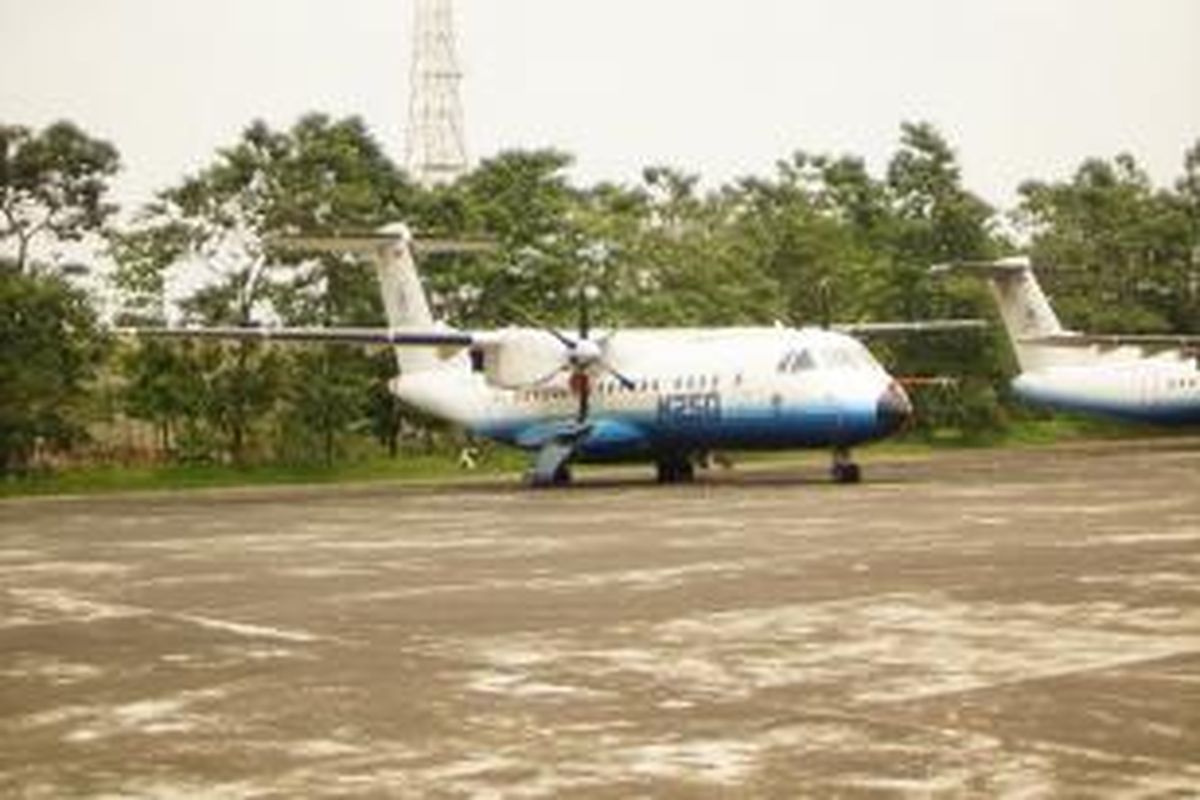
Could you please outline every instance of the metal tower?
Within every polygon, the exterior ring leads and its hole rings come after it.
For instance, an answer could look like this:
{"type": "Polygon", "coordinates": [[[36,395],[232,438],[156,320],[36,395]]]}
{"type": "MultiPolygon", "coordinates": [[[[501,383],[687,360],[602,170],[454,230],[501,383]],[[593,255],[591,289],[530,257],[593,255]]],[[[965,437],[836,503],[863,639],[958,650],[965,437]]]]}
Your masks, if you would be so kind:
{"type": "Polygon", "coordinates": [[[415,0],[413,52],[410,79],[410,101],[406,149],[406,164],[413,176],[424,186],[453,181],[467,170],[467,158],[463,126],[463,113],[458,89],[463,75],[457,61],[451,0],[415,0]]]}

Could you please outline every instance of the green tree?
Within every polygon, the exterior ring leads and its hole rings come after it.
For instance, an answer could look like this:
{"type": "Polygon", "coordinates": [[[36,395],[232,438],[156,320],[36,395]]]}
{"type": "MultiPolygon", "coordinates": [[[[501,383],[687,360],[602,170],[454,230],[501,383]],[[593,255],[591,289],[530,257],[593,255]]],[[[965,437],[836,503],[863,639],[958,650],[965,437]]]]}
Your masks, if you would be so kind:
{"type": "MultiPolygon", "coordinates": [[[[915,319],[989,316],[995,311],[980,285],[957,288],[931,278],[929,268],[932,264],[962,259],[982,259],[997,255],[1003,244],[992,231],[994,209],[964,187],[956,155],[948,141],[928,123],[904,123],[899,148],[888,165],[887,178],[893,212],[889,235],[888,257],[890,274],[887,281],[892,311],[900,318],[915,319]]],[[[1002,422],[999,400],[1007,380],[1000,354],[1008,346],[998,326],[990,332],[935,337],[909,337],[887,345],[884,353],[898,372],[927,376],[956,375],[960,380],[955,392],[918,393],[919,425],[929,434],[944,426],[975,433],[992,430],[1002,422]]]]}
{"type": "Polygon", "coordinates": [[[58,242],[79,241],[87,234],[99,231],[118,207],[104,200],[111,179],[119,169],[119,155],[111,144],[89,136],[71,122],[59,121],[36,134],[23,126],[0,125],[0,243],[15,242],[15,257],[6,264],[8,269],[23,273],[33,267],[33,247],[40,237],[49,237],[58,242]]]}
{"type": "MultiPolygon", "coordinates": [[[[117,250],[124,281],[139,304],[137,293],[161,297],[165,283],[204,264],[209,279],[179,304],[188,320],[204,324],[245,324],[267,316],[287,324],[366,325],[382,323],[378,290],[370,270],[338,256],[309,256],[269,247],[270,237],[300,232],[367,231],[417,212],[420,207],[418,190],[399,172],[358,119],[335,120],[316,114],[303,117],[287,131],[276,131],[260,121],[251,125],[234,145],[219,152],[211,165],[161,194],[117,250]]],[[[244,462],[251,450],[262,450],[261,434],[268,429],[268,418],[277,414],[321,424],[319,453],[325,459],[336,449],[331,443],[368,405],[365,397],[354,415],[346,411],[347,391],[358,392],[374,370],[369,358],[362,354],[283,352],[246,342],[229,346],[204,345],[196,350],[219,354],[206,359],[204,417],[233,461],[244,462]],[[322,385],[308,385],[316,376],[322,385]]]]}
{"type": "Polygon", "coordinates": [[[632,253],[630,290],[635,293],[634,307],[645,325],[709,325],[762,323],[779,318],[783,308],[778,281],[764,270],[754,243],[749,248],[734,224],[737,210],[721,191],[701,193],[699,176],[664,167],[652,167],[644,170],[642,191],[647,197],[640,234],[632,253]]]}
{"type": "Polygon", "coordinates": [[[1119,332],[1197,331],[1195,290],[1197,226],[1194,195],[1190,195],[1196,156],[1194,149],[1185,159],[1185,175],[1175,192],[1155,189],[1146,173],[1131,155],[1123,154],[1110,161],[1091,159],[1084,162],[1069,181],[1051,183],[1031,181],[1021,185],[1021,219],[1032,234],[1034,261],[1045,266],[1043,277],[1067,323],[1080,329],[1119,332]]]}
{"type": "Polygon", "coordinates": [[[514,309],[521,308],[546,322],[566,322],[574,319],[574,300],[579,282],[578,257],[581,238],[573,216],[579,205],[580,194],[570,186],[566,173],[572,158],[555,150],[506,151],[484,161],[454,185],[435,191],[416,223],[425,235],[468,237],[485,234],[498,245],[492,254],[464,256],[442,255],[425,260],[422,273],[437,312],[451,323],[467,326],[496,326],[513,322],[514,309]]]}
{"type": "Polygon", "coordinates": [[[106,345],[87,297],[58,276],[12,274],[0,275],[0,476],[25,470],[38,447],[64,449],[86,438],[85,427],[89,384],[104,356],[106,345]]]}
{"type": "Polygon", "coordinates": [[[1187,232],[1189,247],[1188,267],[1182,271],[1183,291],[1179,294],[1180,307],[1175,314],[1176,327],[1180,330],[1192,332],[1200,331],[1200,138],[1185,153],[1183,174],[1176,184],[1177,201],[1187,232]]]}

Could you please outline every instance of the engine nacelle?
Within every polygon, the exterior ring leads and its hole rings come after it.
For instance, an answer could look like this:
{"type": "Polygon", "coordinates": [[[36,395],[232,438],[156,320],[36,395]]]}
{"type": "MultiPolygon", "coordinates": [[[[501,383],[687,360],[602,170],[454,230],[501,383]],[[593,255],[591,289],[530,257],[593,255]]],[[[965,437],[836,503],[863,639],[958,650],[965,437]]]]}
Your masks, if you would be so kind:
{"type": "Polygon", "coordinates": [[[566,365],[566,347],[550,334],[539,330],[527,328],[506,328],[495,333],[479,345],[484,357],[484,373],[489,383],[506,388],[518,388],[532,385],[547,378],[566,365]]]}

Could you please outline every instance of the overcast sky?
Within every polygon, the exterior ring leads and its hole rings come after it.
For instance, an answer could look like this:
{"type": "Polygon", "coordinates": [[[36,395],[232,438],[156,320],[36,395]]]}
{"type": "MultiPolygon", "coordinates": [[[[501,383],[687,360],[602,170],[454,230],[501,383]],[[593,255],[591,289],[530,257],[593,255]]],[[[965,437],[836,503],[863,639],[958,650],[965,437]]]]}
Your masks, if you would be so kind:
{"type": "MultiPolygon", "coordinates": [[[[901,120],[933,121],[957,147],[968,187],[1007,207],[1021,179],[1067,177],[1083,158],[1131,151],[1162,185],[1180,175],[1183,151],[1200,136],[1200,0],[458,0],[456,7],[469,149],[476,158],[510,147],[556,146],[578,157],[577,179],[633,182],[646,164],[669,163],[701,174],[710,185],[739,175],[765,172],[796,149],[861,154],[878,171],[895,147],[901,120]]],[[[66,117],[119,146],[126,169],[118,185],[119,201],[133,205],[206,163],[256,117],[285,128],[308,110],[361,115],[396,160],[403,158],[412,0],[0,0],[0,122],[37,126],[66,117]]]]}

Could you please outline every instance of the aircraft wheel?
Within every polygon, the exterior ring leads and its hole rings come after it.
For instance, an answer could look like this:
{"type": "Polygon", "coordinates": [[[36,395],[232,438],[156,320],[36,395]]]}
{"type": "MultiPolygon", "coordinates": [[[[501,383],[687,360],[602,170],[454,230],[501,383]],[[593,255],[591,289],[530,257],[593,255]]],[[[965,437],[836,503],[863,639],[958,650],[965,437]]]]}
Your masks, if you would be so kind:
{"type": "Polygon", "coordinates": [[[842,484],[855,484],[861,482],[861,471],[859,465],[854,462],[849,448],[839,446],[834,449],[831,476],[835,483],[842,484]]]}
{"type": "Polygon", "coordinates": [[[664,484],[687,483],[694,481],[695,475],[694,466],[690,460],[684,459],[680,460],[672,459],[657,462],[657,481],[664,484]]]}
{"type": "Polygon", "coordinates": [[[832,472],[833,481],[840,484],[856,484],[861,482],[861,470],[858,464],[850,462],[848,463],[839,463],[833,465],[832,472]]]}

